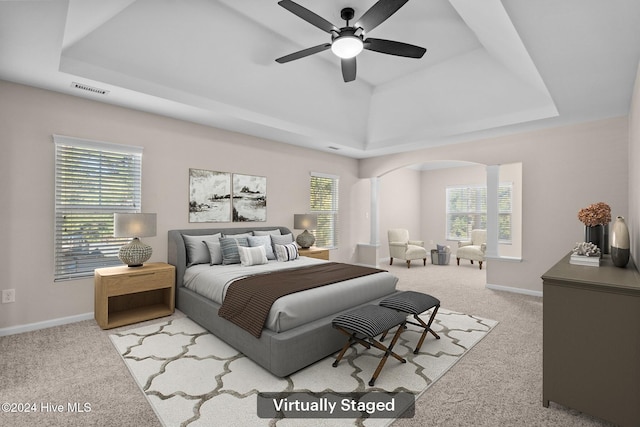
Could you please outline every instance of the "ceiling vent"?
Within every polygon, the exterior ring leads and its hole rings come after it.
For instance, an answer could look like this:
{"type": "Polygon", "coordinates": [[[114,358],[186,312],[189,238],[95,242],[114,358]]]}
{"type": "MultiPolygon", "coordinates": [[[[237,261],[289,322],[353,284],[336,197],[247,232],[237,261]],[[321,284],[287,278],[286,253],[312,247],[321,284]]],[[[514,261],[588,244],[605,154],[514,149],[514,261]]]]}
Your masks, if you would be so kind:
{"type": "Polygon", "coordinates": [[[72,82],[71,87],[98,94],[102,95],[106,95],[110,92],[109,91],[104,89],[94,87],[80,83],[74,82],[72,82]]]}

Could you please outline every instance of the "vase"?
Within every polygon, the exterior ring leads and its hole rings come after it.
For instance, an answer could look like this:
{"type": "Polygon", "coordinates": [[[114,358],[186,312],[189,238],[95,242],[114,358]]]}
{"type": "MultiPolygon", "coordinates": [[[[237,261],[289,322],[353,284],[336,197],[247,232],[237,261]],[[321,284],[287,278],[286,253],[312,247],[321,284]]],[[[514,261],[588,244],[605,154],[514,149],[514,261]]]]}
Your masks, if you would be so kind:
{"type": "Polygon", "coordinates": [[[630,241],[628,228],[624,219],[624,217],[618,216],[612,227],[611,238],[611,258],[615,266],[623,268],[628,264],[630,256],[630,241]]]}
{"type": "Polygon", "coordinates": [[[603,225],[597,225],[595,226],[585,226],[585,237],[584,241],[592,243],[597,246],[600,250],[600,255],[604,254],[604,229],[603,225]]]}
{"type": "Polygon", "coordinates": [[[604,254],[609,254],[610,252],[610,228],[609,223],[603,225],[603,234],[604,238],[603,243],[604,254]]]}

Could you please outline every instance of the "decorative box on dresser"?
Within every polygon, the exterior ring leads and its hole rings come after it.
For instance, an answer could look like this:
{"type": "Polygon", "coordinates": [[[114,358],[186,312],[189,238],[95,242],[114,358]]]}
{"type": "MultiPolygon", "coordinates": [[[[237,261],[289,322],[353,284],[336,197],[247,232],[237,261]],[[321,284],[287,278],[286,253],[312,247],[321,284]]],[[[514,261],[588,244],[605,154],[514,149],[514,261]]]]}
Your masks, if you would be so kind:
{"type": "Polygon", "coordinates": [[[621,426],[640,426],[640,276],[632,261],[625,268],[614,267],[609,255],[604,255],[600,267],[573,265],[568,262],[571,255],[567,255],[543,275],[543,406],[548,407],[550,401],[614,423],[621,426]]]}
{"type": "Polygon", "coordinates": [[[329,249],[320,248],[312,246],[312,247],[304,249],[302,248],[299,249],[299,255],[318,259],[329,260],[329,249]]]}
{"type": "Polygon", "coordinates": [[[175,305],[175,266],[164,263],[146,263],[140,267],[119,266],[96,269],[94,273],[95,285],[95,318],[99,326],[104,329],[112,328],[165,316],[173,314],[175,305]]]}

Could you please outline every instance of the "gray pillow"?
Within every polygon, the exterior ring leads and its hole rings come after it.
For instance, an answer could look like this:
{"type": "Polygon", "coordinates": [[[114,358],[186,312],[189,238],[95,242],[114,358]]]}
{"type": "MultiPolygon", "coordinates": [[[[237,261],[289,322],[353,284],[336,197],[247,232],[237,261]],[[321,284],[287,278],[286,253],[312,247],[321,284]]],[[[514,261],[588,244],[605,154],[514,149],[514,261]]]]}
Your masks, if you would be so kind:
{"type": "Polygon", "coordinates": [[[264,246],[267,259],[270,260],[275,260],[276,257],[273,251],[273,248],[271,244],[271,238],[268,234],[264,236],[253,236],[247,237],[248,241],[250,247],[264,246]]]}
{"type": "Polygon", "coordinates": [[[187,266],[190,266],[198,264],[211,263],[210,252],[207,246],[204,242],[207,241],[214,242],[218,242],[219,238],[222,236],[220,232],[212,235],[182,235],[185,245],[187,253],[187,266]]]}
{"type": "Polygon", "coordinates": [[[253,232],[254,234],[254,236],[265,236],[276,235],[280,235],[282,234],[280,230],[281,229],[275,229],[273,230],[257,230],[253,232]]]}
{"type": "Polygon", "coordinates": [[[222,254],[222,264],[226,265],[233,264],[238,264],[241,262],[238,249],[238,245],[239,246],[249,247],[247,237],[240,237],[236,238],[232,237],[225,237],[220,239],[220,242],[222,254]]]}
{"type": "Polygon", "coordinates": [[[293,242],[293,236],[290,232],[290,234],[282,235],[271,235],[271,240],[274,246],[275,245],[285,245],[293,242]]]}
{"type": "Polygon", "coordinates": [[[230,234],[224,234],[223,238],[224,237],[229,237],[236,238],[253,236],[253,232],[246,232],[248,233],[230,234]]]}
{"type": "Polygon", "coordinates": [[[219,241],[218,242],[208,241],[204,241],[209,251],[211,260],[209,265],[219,265],[223,263],[223,258],[222,254],[221,245],[219,241]]]}

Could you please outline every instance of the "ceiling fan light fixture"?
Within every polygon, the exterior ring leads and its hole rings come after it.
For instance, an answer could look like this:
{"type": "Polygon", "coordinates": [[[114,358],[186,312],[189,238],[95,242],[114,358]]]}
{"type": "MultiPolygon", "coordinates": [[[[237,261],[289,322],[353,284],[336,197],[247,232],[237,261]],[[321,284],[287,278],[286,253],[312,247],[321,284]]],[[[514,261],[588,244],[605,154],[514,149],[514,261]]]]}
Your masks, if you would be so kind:
{"type": "Polygon", "coordinates": [[[350,35],[342,35],[334,39],[331,45],[331,49],[334,54],[340,58],[345,59],[352,58],[356,56],[362,51],[364,46],[361,38],[354,35],[348,34],[350,35]]]}

